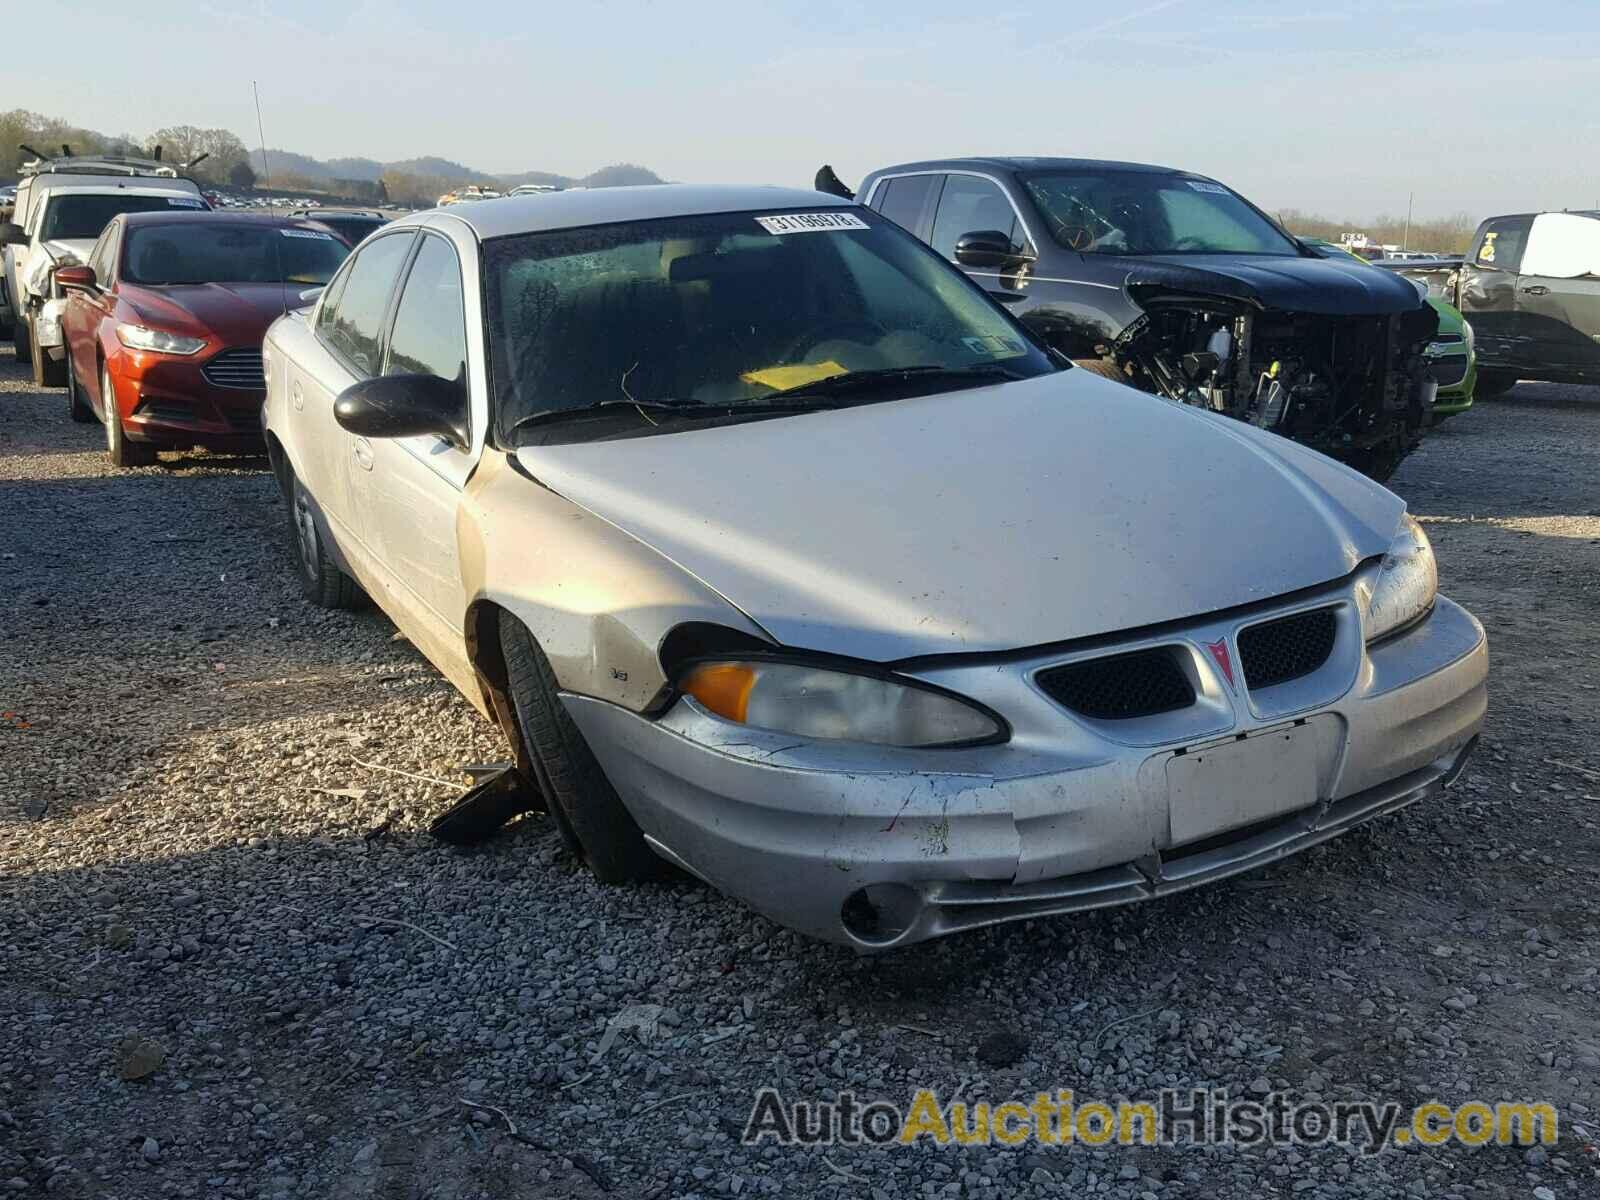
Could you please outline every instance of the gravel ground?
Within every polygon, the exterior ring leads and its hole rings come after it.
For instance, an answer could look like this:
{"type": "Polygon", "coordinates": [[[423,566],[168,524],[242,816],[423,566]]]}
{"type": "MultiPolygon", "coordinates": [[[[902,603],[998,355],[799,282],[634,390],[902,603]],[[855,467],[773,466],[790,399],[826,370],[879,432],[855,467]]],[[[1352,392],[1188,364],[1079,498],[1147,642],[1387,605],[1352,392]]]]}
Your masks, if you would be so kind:
{"type": "Polygon", "coordinates": [[[112,473],[96,427],[69,424],[62,392],[35,393],[7,352],[0,352],[0,725],[0,1191],[73,1197],[1105,1196],[1110,1197],[1592,1197],[1600,1195],[1600,750],[1600,391],[1527,384],[1439,429],[1394,480],[1437,539],[1446,588],[1489,626],[1495,663],[1491,714],[1476,768],[1458,791],[1291,861],[1200,893],[1126,910],[1014,925],[871,960],[800,940],[690,881],[607,890],[576,868],[545,821],[531,817],[474,853],[434,845],[424,827],[460,787],[459,763],[504,757],[501,740],[376,613],[325,614],[300,601],[283,557],[283,513],[260,461],[166,455],[159,468],[112,473]],[[1564,1116],[1560,1145],[1532,1150],[1406,1147],[1364,1157],[1347,1148],[744,1149],[737,1137],[758,1086],[815,1099],[845,1088],[906,1104],[915,1085],[997,1099],[1069,1086],[1082,1098],[1148,1097],[1163,1085],[1402,1101],[1549,1098],[1564,1116]],[[600,1038],[628,1005],[660,1005],[659,1022],[600,1038]]]}

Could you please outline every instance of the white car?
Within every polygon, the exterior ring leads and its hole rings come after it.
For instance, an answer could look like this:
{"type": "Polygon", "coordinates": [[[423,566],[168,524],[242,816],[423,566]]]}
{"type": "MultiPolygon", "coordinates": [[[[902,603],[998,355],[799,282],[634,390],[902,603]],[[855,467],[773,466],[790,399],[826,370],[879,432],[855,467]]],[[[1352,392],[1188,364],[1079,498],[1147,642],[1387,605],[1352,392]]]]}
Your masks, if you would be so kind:
{"type": "Polygon", "coordinates": [[[502,199],[406,217],[372,234],[333,278],[314,309],[277,320],[267,336],[266,439],[287,503],[302,590],[323,606],[352,606],[364,591],[480,710],[496,719],[569,844],[607,882],[644,876],[666,859],[786,925],[867,952],[968,928],[1166,895],[1275,860],[1419,800],[1441,796],[1465,767],[1484,717],[1487,650],[1481,625],[1438,592],[1432,547],[1400,499],[1349,469],[1280,437],[1065,366],[962,273],[881,214],[817,192],[676,185],[502,199]]]}
{"type": "Polygon", "coordinates": [[[82,263],[107,223],[118,213],[208,208],[196,183],[174,176],[173,169],[152,160],[91,157],[49,159],[35,165],[35,173],[21,180],[11,221],[0,226],[0,256],[3,260],[4,290],[11,307],[11,334],[19,361],[32,364],[34,380],[37,386],[64,386],[66,349],[60,321],[66,300],[54,283],[54,272],[59,266],[82,263]]]}

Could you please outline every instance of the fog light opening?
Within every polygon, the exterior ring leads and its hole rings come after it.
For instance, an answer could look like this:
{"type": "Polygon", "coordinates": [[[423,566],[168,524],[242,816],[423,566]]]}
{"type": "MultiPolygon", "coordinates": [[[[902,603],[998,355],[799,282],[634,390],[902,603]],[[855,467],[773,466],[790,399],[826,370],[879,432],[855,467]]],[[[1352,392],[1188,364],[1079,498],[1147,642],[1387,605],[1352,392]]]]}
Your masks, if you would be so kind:
{"type": "Polygon", "coordinates": [[[845,930],[852,938],[864,944],[878,946],[888,945],[900,939],[915,923],[923,907],[923,899],[915,889],[903,884],[881,883],[860,888],[847,897],[841,909],[841,920],[845,930]]]}

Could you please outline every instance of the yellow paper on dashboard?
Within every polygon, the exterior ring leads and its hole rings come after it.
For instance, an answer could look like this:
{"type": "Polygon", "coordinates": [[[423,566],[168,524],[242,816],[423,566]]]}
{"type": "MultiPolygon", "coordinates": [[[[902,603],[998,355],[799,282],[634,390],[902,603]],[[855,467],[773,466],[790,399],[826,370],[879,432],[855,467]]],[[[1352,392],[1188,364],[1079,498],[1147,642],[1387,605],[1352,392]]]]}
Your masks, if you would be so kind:
{"type": "Polygon", "coordinates": [[[838,363],[830,360],[817,363],[806,363],[774,366],[744,373],[740,376],[742,381],[769,387],[779,391],[802,386],[827,378],[845,373],[847,368],[838,363]]]}

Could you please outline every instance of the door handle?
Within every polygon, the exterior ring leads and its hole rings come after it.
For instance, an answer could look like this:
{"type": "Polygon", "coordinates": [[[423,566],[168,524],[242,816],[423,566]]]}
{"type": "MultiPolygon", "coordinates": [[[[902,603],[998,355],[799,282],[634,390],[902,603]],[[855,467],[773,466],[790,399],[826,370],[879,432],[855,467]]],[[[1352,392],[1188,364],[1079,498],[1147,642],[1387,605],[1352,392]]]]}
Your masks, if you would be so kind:
{"type": "Polygon", "coordinates": [[[1549,294],[1550,290],[1547,286],[1541,285],[1532,285],[1521,288],[1521,291],[1525,294],[1536,296],[1543,296],[1549,294]]]}
{"type": "Polygon", "coordinates": [[[353,444],[353,456],[357,465],[363,470],[372,471],[374,464],[374,458],[370,442],[365,438],[357,438],[353,444]]]}

